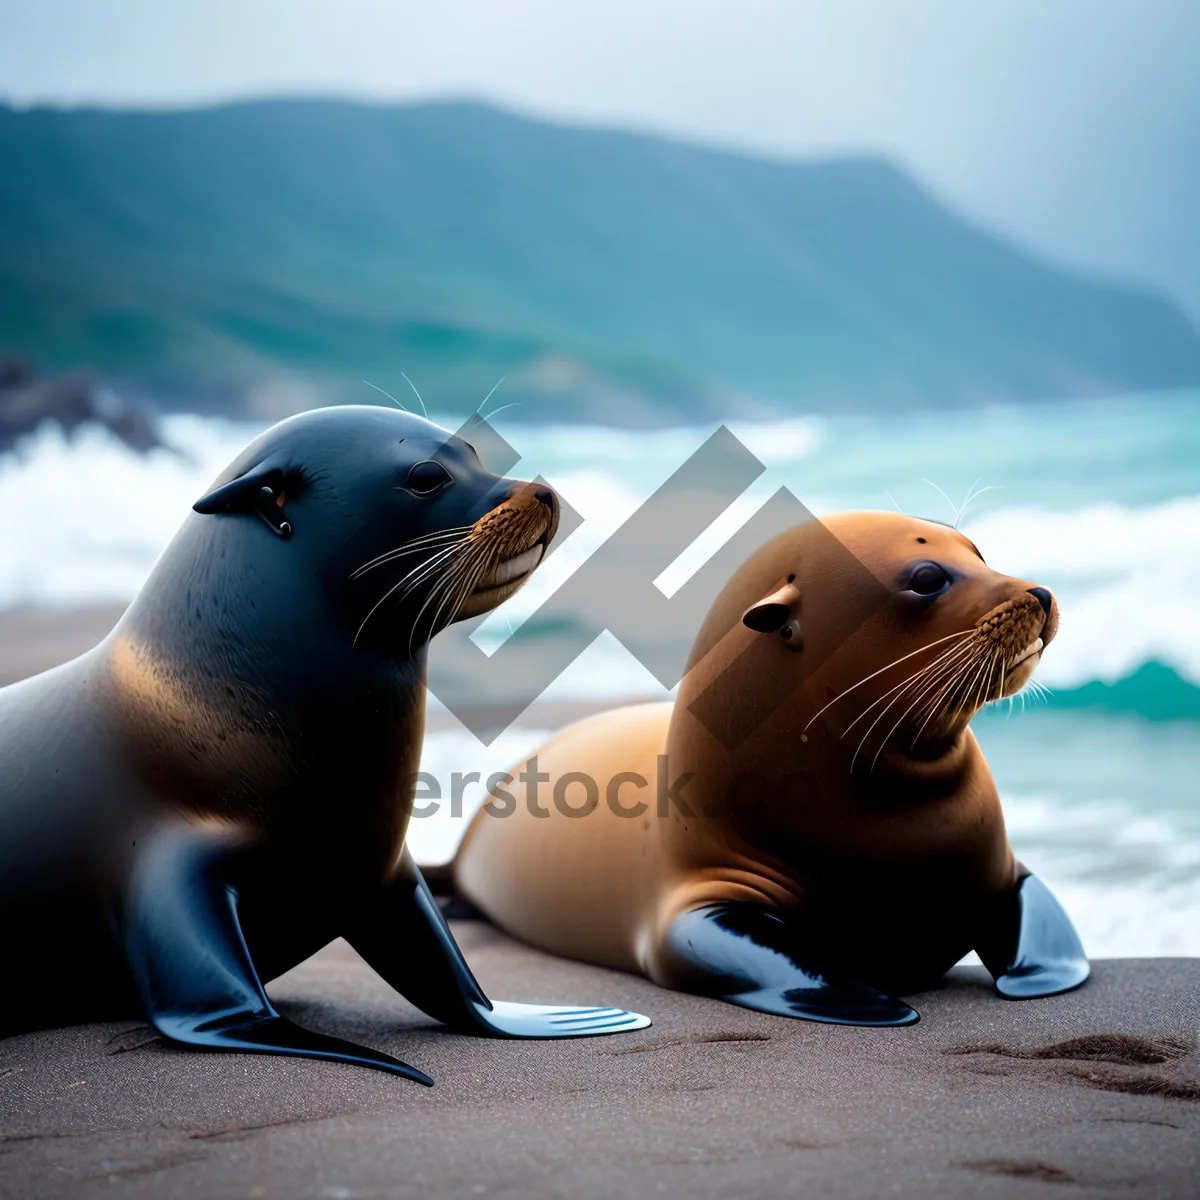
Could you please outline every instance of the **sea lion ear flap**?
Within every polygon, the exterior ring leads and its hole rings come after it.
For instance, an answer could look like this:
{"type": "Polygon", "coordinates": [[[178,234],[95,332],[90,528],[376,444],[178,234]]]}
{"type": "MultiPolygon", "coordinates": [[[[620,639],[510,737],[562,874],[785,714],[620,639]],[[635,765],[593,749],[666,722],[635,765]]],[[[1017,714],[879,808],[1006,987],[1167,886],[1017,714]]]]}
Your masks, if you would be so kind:
{"type": "Polygon", "coordinates": [[[280,538],[286,540],[293,535],[292,523],[284,518],[283,505],[286,499],[283,470],[269,461],[257,466],[233,480],[214,489],[193,504],[193,508],[197,513],[208,515],[227,513],[254,513],[280,538]]]}
{"type": "Polygon", "coordinates": [[[742,616],[742,623],[749,629],[762,633],[775,633],[787,622],[791,614],[788,606],[770,597],[748,608],[742,616]]]}
{"type": "Polygon", "coordinates": [[[793,584],[794,575],[776,591],[750,606],[742,615],[742,624],[758,633],[776,634],[792,649],[798,650],[802,648],[798,615],[800,596],[793,584]]]}

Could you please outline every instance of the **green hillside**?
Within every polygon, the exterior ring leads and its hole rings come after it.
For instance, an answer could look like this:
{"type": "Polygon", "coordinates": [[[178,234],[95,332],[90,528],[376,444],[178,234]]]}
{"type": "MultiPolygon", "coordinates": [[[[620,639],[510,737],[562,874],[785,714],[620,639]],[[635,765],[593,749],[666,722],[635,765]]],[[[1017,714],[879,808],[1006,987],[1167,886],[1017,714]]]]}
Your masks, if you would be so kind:
{"type": "Polygon", "coordinates": [[[505,372],[505,398],[525,400],[524,416],[599,417],[630,423],[818,408],[975,403],[1178,386],[1200,381],[1200,339],[1177,307],[1155,294],[1079,276],[1037,260],[943,208],[899,169],[870,159],[784,165],[641,136],[553,126],[470,104],[377,107],[325,101],[278,101],[185,112],[0,111],[0,348],[25,353],[43,367],[94,366],[120,385],[170,404],[271,408],[281,379],[301,380],[319,398],[364,400],[363,377],[394,389],[405,370],[441,408],[475,401],[505,372]]]}

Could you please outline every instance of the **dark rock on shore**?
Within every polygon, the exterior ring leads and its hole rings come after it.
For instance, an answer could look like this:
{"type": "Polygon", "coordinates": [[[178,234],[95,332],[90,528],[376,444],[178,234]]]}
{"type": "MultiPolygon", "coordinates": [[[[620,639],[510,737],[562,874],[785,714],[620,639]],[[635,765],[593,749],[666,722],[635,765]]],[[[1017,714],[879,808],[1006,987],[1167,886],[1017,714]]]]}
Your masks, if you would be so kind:
{"type": "Polygon", "coordinates": [[[17,357],[0,355],[0,453],[11,450],[21,438],[35,432],[45,421],[56,422],[69,436],[87,424],[100,424],[132,449],[142,454],[157,448],[168,448],[159,435],[156,418],[148,409],[125,400],[103,387],[91,373],[79,370],[51,378],[37,378],[27,363],[17,357]]]}

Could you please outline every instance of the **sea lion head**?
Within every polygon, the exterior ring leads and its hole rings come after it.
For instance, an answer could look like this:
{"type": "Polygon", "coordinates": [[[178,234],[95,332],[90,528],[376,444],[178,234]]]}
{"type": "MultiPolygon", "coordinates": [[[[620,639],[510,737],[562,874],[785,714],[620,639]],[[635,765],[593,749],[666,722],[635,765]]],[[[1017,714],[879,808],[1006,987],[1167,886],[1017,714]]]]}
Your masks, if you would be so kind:
{"type": "Polygon", "coordinates": [[[540,563],[557,528],[559,503],[548,486],[502,478],[487,470],[470,442],[410,413],[373,406],[342,406],[311,411],[279,423],[246,448],[193,507],[207,520],[224,523],[223,536],[237,539],[241,569],[300,590],[315,581],[356,649],[413,654],[449,623],[486,612],[516,592],[540,563]]]}
{"type": "MultiPolygon", "coordinates": [[[[734,629],[734,646],[715,658],[717,668],[761,681],[763,702],[802,714],[804,731],[825,727],[832,737],[874,752],[895,735],[930,746],[956,736],[983,704],[1020,691],[1027,683],[1059,623],[1057,605],[1049,589],[993,570],[970,539],[951,527],[897,513],[852,511],[797,525],[766,544],[743,565],[710,613],[707,646],[718,644],[717,631],[734,629]]],[[[712,689],[714,672],[711,666],[700,682],[712,689]]]]}

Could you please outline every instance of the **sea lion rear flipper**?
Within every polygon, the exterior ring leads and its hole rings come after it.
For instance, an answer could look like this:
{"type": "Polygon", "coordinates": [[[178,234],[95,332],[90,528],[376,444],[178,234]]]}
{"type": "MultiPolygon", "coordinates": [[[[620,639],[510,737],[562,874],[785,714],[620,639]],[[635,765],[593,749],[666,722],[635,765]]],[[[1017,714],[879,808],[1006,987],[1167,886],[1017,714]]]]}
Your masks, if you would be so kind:
{"type": "Polygon", "coordinates": [[[1055,896],[1037,876],[1025,872],[1014,887],[996,902],[988,912],[982,936],[976,946],[978,954],[995,980],[998,993],[1008,999],[1024,999],[1048,996],[1074,989],[1086,981],[1090,973],[1088,961],[1080,939],[1069,917],[1055,896]]]}
{"type": "Polygon", "coordinates": [[[916,1010],[868,985],[850,980],[832,980],[813,965],[803,965],[803,952],[783,916],[749,904],[720,904],[688,910],[671,921],[665,942],[673,965],[687,982],[687,990],[713,995],[742,1007],[783,1016],[831,1023],[873,1026],[902,1026],[919,1020],[916,1010]]]}
{"type": "Polygon", "coordinates": [[[498,1037],[523,1038],[554,1038],[592,1036],[643,1029],[651,1024],[647,1017],[617,1008],[522,1004],[489,1000],[475,979],[421,873],[406,851],[401,872],[385,891],[382,901],[345,934],[348,941],[390,985],[430,1016],[463,1031],[498,1037]]]}
{"type": "Polygon", "coordinates": [[[184,828],[159,833],[140,853],[120,922],[127,963],[152,1025],[167,1039],[201,1048],[304,1056],[378,1068],[431,1086],[433,1081],[421,1072],[385,1054],[298,1027],[272,1009],[249,955],[238,920],[236,891],[226,882],[221,868],[228,855],[228,842],[184,828]]]}

